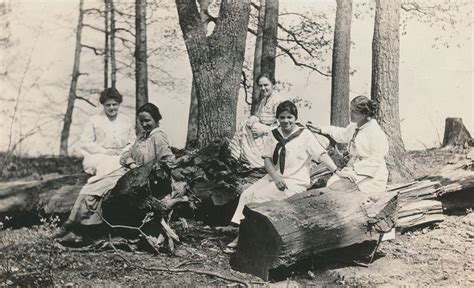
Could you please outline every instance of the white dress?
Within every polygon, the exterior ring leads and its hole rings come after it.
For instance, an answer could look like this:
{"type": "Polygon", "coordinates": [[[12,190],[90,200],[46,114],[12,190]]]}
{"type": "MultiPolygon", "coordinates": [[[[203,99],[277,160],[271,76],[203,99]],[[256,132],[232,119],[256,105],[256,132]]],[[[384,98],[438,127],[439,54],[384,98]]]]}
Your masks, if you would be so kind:
{"type": "MultiPolygon", "coordinates": [[[[248,119],[239,124],[236,132],[229,144],[230,153],[233,158],[247,164],[253,168],[259,168],[265,166],[262,158],[262,154],[264,147],[264,136],[254,138],[250,129],[247,125],[248,119]]],[[[277,106],[285,99],[275,93],[267,99],[262,100],[255,116],[259,119],[251,126],[260,126],[260,128],[269,132],[277,126],[276,117],[275,118],[277,106]]]]}
{"type": "Polygon", "coordinates": [[[105,113],[101,112],[99,114],[92,116],[84,128],[81,138],[81,151],[84,157],[83,164],[84,172],[95,176],[88,179],[88,181],[93,181],[121,167],[119,160],[121,154],[127,150],[134,143],[135,137],[135,122],[128,117],[119,113],[114,121],[109,120],[105,113]],[[113,153],[114,155],[109,155],[113,153]]]}
{"type": "MultiPolygon", "coordinates": [[[[305,128],[304,131],[297,137],[288,142],[285,147],[286,148],[285,167],[284,172],[282,176],[288,188],[282,191],[277,188],[273,180],[268,174],[245,190],[241,193],[238,206],[231,222],[238,224],[244,217],[242,213],[245,205],[251,203],[259,203],[274,200],[280,200],[305,191],[310,187],[310,165],[312,160],[318,161],[320,156],[326,152],[319,143],[313,134],[305,128]]],[[[265,138],[264,145],[264,151],[262,157],[272,159],[274,150],[278,142],[271,133],[265,138]]],[[[275,166],[276,171],[279,171],[279,161],[275,166]]],[[[279,133],[283,135],[279,127],[279,133]]]]}
{"type": "MultiPolygon", "coordinates": [[[[369,193],[378,192],[385,192],[388,179],[388,171],[386,165],[385,158],[388,154],[389,148],[387,137],[375,119],[372,119],[360,127],[356,134],[357,125],[354,123],[344,128],[332,126],[320,128],[322,133],[329,134],[332,138],[339,143],[349,143],[349,148],[350,159],[347,166],[353,168],[358,177],[356,182],[360,191],[369,193]]],[[[328,181],[328,186],[340,178],[334,174],[328,181]]]]}

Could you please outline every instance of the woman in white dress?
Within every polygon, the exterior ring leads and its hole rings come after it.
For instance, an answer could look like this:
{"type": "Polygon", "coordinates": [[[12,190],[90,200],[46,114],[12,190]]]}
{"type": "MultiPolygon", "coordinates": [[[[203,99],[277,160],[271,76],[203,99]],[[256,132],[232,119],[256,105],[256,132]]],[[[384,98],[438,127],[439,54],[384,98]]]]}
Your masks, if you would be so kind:
{"type": "Polygon", "coordinates": [[[276,127],[277,122],[275,117],[278,104],[282,102],[284,99],[276,93],[273,93],[275,82],[273,78],[264,74],[258,77],[257,81],[260,91],[262,97],[258,108],[256,114],[239,124],[237,131],[229,144],[229,149],[233,158],[253,168],[260,168],[264,166],[264,162],[261,156],[263,151],[264,141],[265,136],[274,128],[276,127]]]}
{"type": "MultiPolygon", "coordinates": [[[[307,129],[297,124],[298,114],[296,106],[290,101],[284,101],[277,106],[276,116],[280,126],[272,131],[265,139],[263,157],[266,169],[268,174],[241,193],[238,206],[231,221],[235,224],[239,224],[244,217],[242,212],[246,204],[253,203],[259,203],[274,200],[279,200],[287,198],[295,194],[306,191],[310,185],[310,166],[312,159],[322,163],[335,173],[341,177],[348,177],[344,172],[340,171],[324,149],[312,133],[307,129]]],[[[231,248],[237,247],[238,237],[227,246],[231,248]]]]}
{"type": "MultiPolygon", "coordinates": [[[[388,179],[388,172],[385,160],[389,150],[387,137],[377,122],[374,117],[378,107],[377,103],[364,96],[358,96],[351,101],[351,124],[344,128],[332,126],[324,127],[318,127],[311,124],[307,124],[308,129],[316,133],[330,135],[337,143],[348,143],[348,150],[350,158],[346,166],[342,170],[350,175],[354,179],[360,191],[368,193],[381,192],[385,192],[388,179]]],[[[328,187],[339,179],[337,175],[333,175],[328,181],[328,187]]]]}
{"type": "Polygon", "coordinates": [[[114,88],[107,88],[101,94],[99,100],[103,107],[103,111],[100,113],[91,117],[84,127],[81,137],[81,151],[84,157],[83,164],[84,171],[94,177],[88,179],[89,183],[121,167],[119,160],[121,155],[134,143],[135,137],[135,127],[134,122],[128,117],[119,112],[120,105],[122,101],[122,95],[114,88]]]}

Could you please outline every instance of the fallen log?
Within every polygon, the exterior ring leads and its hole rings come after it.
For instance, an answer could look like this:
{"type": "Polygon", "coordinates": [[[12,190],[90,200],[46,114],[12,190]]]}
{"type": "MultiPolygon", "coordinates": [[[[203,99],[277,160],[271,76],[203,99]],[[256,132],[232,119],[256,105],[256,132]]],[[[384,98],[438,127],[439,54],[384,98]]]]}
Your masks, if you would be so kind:
{"type": "Polygon", "coordinates": [[[400,207],[398,212],[397,229],[402,232],[424,225],[431,224],[444,221],[443,209],[441,201],[431,200],[422,200],[414,202],[410,203],[407,203],[400,207]]]}
{"type": "Polygon", "coordinates": [[[385,193],[378,195],[368,195],[359,191],[355,185],[342,179],[330,187],[307,191],[280,201],[273,201],[257,204],[250,204],[243,209],[245,217],[240,226],[238,248],[230,260],[231,267],[236,270],[252,274],[267,280],[271,271],[278,268],[291,266],[299,260],[327,251],[377,239],[380,233],[388,232],[394,227],[397,213],[397,193],[385,193]],[[371,201],[370,197],[377,198],[376,202],[371,201]]]}
{"type": "Polygon", "coordinates": [[[55,177],[50,179],[26,182],[27,183],[16,183],[4,184],[0,192],[0,216],[2,220],[6,216],[13,217],[9,224],[13,226],[23,225],[23,222],[27,223],[31,222],[33,218],[38,218],[38,214],[68,213],[72,207],[77,196],[80,190],[87,180],[88,175],[83,173],[55,177]]]}

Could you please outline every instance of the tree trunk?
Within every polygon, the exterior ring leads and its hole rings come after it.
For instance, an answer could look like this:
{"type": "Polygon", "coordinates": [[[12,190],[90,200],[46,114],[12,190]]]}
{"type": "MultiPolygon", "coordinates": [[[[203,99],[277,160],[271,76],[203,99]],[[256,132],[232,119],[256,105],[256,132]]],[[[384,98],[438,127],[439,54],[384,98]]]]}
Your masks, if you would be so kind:
{"type": "Polygon", "coordinates": [[[84,1],[80,0],[79,5],[79,10],[78,23],[76,29],[76,44],[75,49],[73,69],[70,86],[68,100],[67,109],[64,118],[63,124],[63,128],[61,133],[60,148],[60,155],[65,157],[68,153],[68,142],[74,107],[74,103],[76,98],[76,90],[78,81],[80,74],[80,65],[81,43],[83,23],[83,14],[84,16],[83,7],[84,1]]]}
{"type": "Polygon", "coordinates": [[[186,149],[190,149],[197,146],[198,140],[198,133],[197,135],[198,129],[199,116],[198,105],[198,99],[197,92],[194,79],[193,78],[191,93],[191,97],[189,113],[188,120],[187,137],[186,142],[186,149]]]}
{"type": "MultiPolygon", "coordinates": [[[[8,47],[12,44],[10,39],[11,35],[10,22],[9,15],[11,12],[11,5],[10,0],[2,0],[0,3],[0,46],[3,52],[1,53],[6,53],[8,47]]],[[[7,57],[3,56],[1,60],[0,65],[0,77],[4,77],[8,75],[7,66],[7,57]]]]}
{"type": "Polygon", "coordinates": [[[250,6],[249,0],[240,1],[234,0],[226,0],[222,1],[217,21],[213,32],[208,38],[202,28],[201,18],[194,0],[176,0],[179,20],[190,62],[197,91],[199,116],[198,127],[198,145],[202,147],[214,141],[233,136],[235,129],[237,100],[244,58],[246,37],[250,6]]]}
{"type": "Polygon", "coordinates": [[[367,204],[368,196],[358,190],[356,186],[348,181],[341,181],[329,187],[303,192],[281,201],[273,201],[257,204],[250,204],[243,209],[245,217],[240,226],[237,252],[232,256],[230,264],[233,269],[255,275],[267,281],[270,270],[293,265],[299,260],[307,259],[313,255],[339,248],[347,247],[354,244],[377,239],[379,233],[388,232],[395,224],[397,209],[397,193],[377,193],[379,199],[376,203],[367,204]],[[348,196],[352,201],[347,201],[348,196]]]}
{"type": "Polygon", "coordinates": [[[468,146],[468,143],[472,140],[471,136],[469,132],[464,125],[461,118],[446,118],[445,123],[445,129],[443,141],[442,147],[450,146],[468,146]]]}
{"type": "Polygon", "coordinates": [[[136,31],[135,35],[136,41],[135,55],[136,89],[136,110],[144,104],[148,103],[148,86],[147,63],[147,45],[146,22],[146,0],[136,0],[135,5],[136,11],[136,31]]]}
{"type": "Polygon", "coordinates": [[[400,10],[401,5],[400,0],[376,0],[376,6],[374,32],[372,46],[372,75],[371,96],[379,105],[376,117],[383,130],[387,134],[390,145],[389,155],[387,162],[390,173],[390,180],[395,180],[397,183],[412,177],[406,162],[406,151],[401,134],[399,110],[399,45],[400,47],[399,34],[400,10]]]}
{"type": "Polygon", "coordinates": [[[109,0],[110,10],[110,41],[111,73],[111,86],[112,88],[116,88],[116,71],[115,40],[115,11],[114,0],[109,0]]]}
{"type": "MultiPolygon", "coordinates": [[[[196,85],[193,78],[192,84],[191,97],[189,114],[188,119],[188,124],[186,144],[186,148],[196,147],[198,142],[198,125],[199,121],[198,100],[196,85]]],[[[199,0],[200,10],[200,14],[203,32],[207,34],[209,19],[208,9],[210,4],[210,0],[199,0]]]]}
{"type": "Polygon", "coordinates": [[[104,90],[108,88],[108,81],[109,83],[108,77],[109,71],[108,73],[109,61],[110,54],[109,35],[110,32],[109,23],[110,0],[104,0],[105,11],[104,20],[105,39],[104,48],[104,90]]]}
{"type": "Polygon", "coordinates": [[[278,24],[279,4],[279,0],[266,0],[265,7],[265,16],[264,14],[265,21],[263,29],[262,52],[261,72],[267,74],[272,78],[275,79],[276,57],[277,40],[278,24]]]}
{"type": "Polygon", "coordinates": [[[352,0],[337,0],[337,7],[335,24],[333,54],[331,92],[331,109],[330,124],[335,126],[346,127],[350,121],[349,117],[350,115],[349,94],[350,88],[350,60],[351,38],[352,0]]]}
{"type": "Polygon", "coordinates": [[[259,10],[258,15],[258,23],[256,39],[254,56],[253,73],[253,84],[251,108],[251,115],[255,115],[259,106],[260,100],[260,89],[257,82],[257,78],[261,75],[262,49],[263,41],[263,28],[265,21],[265,4],[266,0],[260,0],[259,10]]]}

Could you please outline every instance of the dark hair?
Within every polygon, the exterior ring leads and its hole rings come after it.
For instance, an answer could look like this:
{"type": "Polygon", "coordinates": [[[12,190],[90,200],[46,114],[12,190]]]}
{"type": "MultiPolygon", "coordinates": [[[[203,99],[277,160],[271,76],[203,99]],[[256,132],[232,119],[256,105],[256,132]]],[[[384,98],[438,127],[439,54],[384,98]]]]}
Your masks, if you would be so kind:
{"type": "Polygon", "coordinates": [[[275,81],[274,75],[269,74],[265,73],[260,74],[257,78],[257,79],[256,83],[258,84],[261,78],[267,78],[272,84],[273,85],[277,84],[276,83],[276,79],[275,81]]]}
{"type": "Polygon", "coordinates": [[[118,103],[122,103],[123,98],[116,88],[106,88],[105,90],[101,92],[99,100],[101,104],[104,104],[106,101],[111,99],[117,101],[118,103]]]}
{"type": "Polygon", "coordinates": [[[158,107],[151,103],[147,103],[143,105],[137,110],[137,115],[142,112],[146,112],[150,114],[155,121],[157,122],[162,119],[162,115],[161,115],[159,110],[158,107]]]}
{"type": "Polygon", "coordinates": [[[351,105],[355,111],[357,111],[366,116],[373,117],[374,117],[378,109],[378,103],[374,101],[369,99],[365,96],[356,96],[351,102],[351,105]]]}
{"type": "Polygon", "coordinates": [[[286,112],[287,112],[293,115],[297,120],[298,118],[298,111],[296,106],[292,101],[288,100],[282,102],[277,106],[276,115],[277,119],[281,113],[286,112]]]}

